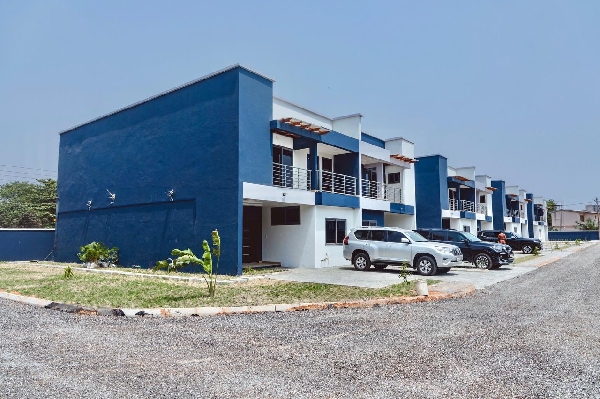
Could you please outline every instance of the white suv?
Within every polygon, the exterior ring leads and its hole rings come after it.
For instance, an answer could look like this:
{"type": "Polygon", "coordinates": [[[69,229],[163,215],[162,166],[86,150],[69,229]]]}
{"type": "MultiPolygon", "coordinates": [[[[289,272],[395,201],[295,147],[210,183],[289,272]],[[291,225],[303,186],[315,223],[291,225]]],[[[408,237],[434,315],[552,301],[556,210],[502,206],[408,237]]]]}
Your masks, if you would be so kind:
{"type": "Polygon", "coordinates": [[[368,270],[372,264],[377,269],[383,269],[389,265],[399,265],[405,262],[422,275],[430,276],[437,272],[442,273],[448,272],[452,266],[462,265],[463,255],[457,246],[429,241],[416,232],[394,227],[363,227],[352,229],[343,241],[344,245],[343,253],[346,260],[350,260],[356,269],[361,271],[368,270]]]}

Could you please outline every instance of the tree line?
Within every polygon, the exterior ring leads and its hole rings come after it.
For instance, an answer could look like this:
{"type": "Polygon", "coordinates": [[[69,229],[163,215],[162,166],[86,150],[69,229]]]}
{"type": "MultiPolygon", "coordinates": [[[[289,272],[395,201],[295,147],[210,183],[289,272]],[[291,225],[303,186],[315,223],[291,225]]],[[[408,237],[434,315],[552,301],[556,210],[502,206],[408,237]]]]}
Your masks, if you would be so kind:
{"type": "Polygon", "coordinates": [[[0,185],[0,228],[54,228],[55,224],[57,197],[57,181],[53,179],[37,179],[35,183],[16,181],[0,185]]]}

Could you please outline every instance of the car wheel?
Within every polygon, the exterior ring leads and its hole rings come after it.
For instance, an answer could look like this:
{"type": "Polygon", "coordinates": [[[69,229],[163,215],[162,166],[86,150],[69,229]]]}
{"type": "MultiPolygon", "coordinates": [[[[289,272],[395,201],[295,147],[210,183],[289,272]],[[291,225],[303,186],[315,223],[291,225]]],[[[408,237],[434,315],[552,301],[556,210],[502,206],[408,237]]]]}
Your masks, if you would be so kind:
{"type": "Polygon", "coordinates": [[[522,246],[522,252],[525,254],[529,254],[533,252],[533,247],[531,245],[527,244],[522,246]]]}
{"type": "Polygon", "coordinates": [[[381,270],[385,269],[388,265],[386,264],[375,264],[374,267],[376,270],[381,270]]]}
{"type": "Polygon", "coordinates": [[[494,266],[492,260],[489,255],[488,255],[484,253],[478,253],[474,258],[473,262],[476,268],[483,269],[490,269],[494,266]]]}
{"type": "Polygon", "coordinates": [[[434,258],[428,255],[424,255],[419,257],[417,261],[417,265],[416,269],[419,274],[427,276],[430,276],[435,274],[437,270],[436,262],[434,258]]]}
{"type": "Polygon", "coordinates": [[[363,271],[365,271],[369,269],[371,265],[371,262],[369,257],[367,253],[362,252],[355,255],[353,260],[353,264],[356,270],[363,271]]]}
{"type": "Polygon", "coordinates": [[[444,274],[449,272],[451,268],[438,268],[438,274],[444,274]]]}

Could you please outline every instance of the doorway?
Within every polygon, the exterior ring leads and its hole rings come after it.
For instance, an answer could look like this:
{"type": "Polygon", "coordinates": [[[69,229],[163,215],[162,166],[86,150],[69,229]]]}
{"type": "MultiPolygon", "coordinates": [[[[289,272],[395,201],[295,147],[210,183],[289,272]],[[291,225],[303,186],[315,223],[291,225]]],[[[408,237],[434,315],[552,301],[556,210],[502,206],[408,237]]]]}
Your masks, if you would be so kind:
{"type": "Polygon", "coordinates": [[[243,225],[242,248],[242,263],[254,263],[262,260],[262,207],[258,206],[243,206],[243,225]]]}

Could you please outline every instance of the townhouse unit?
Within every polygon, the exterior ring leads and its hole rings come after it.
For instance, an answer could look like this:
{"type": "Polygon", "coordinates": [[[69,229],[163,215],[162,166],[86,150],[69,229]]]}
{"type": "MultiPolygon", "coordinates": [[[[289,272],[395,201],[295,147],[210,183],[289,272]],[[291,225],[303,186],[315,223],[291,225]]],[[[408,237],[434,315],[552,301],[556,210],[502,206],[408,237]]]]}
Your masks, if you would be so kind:
{"type": "Polygon", "coordinates": [[[358,114],[331,118],[273,96],[273,80],[239,64],[222,70],[60,133],[58,184],[59,198],[56,233],[56,259],[62,261],[74,261],[80,246],[96,240],[120,248],[120,264],[150,267],[158,260],[168,258],[173,248],[190,248],[198,254],[213,229],[219,229],[222,245],[221,273],[240,274],[244,263],[271,261],[290,267],[320,267],[347,264],[342,255],[342,242],[350,228],[367,224],[415,228],[415,173],[414,144],[402,138],[383,140],[362,131],[362,116],[358,114]]]}
{"type": "Polygon", "coordinates": [[[536,238],[544,241],[548,240],[547,206],[543,197],[537,197],[530,193],[528,193],[525,198],[529,200],[527,204],[528,220],[528,234],[530,238],[536,238]]]}
{"type": "Polygon", "coordinates": [[[474,167],[456,168],[448,167],[447,158],[441,155],[419,156],[415,168],[416,198],[417,208],[417,224],[419,228],[446,228],[469,232],[476,234],[478,230],[489,227],[492,222],[492,196],[493,188],[489,186],[489,176],[476,176],[474,167]]]}

